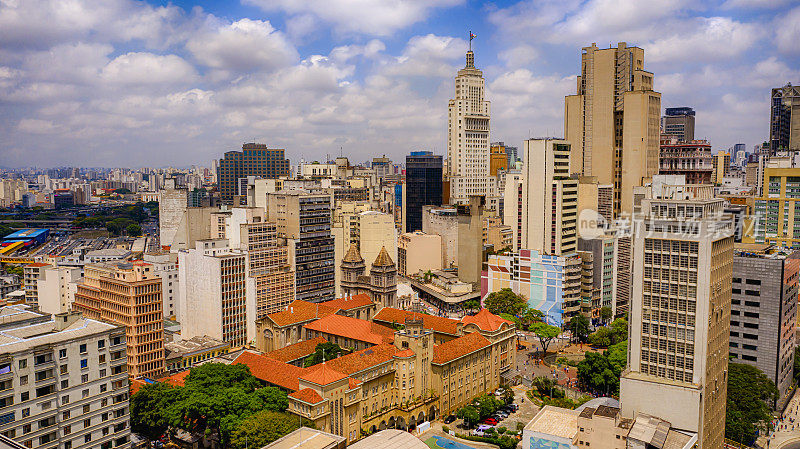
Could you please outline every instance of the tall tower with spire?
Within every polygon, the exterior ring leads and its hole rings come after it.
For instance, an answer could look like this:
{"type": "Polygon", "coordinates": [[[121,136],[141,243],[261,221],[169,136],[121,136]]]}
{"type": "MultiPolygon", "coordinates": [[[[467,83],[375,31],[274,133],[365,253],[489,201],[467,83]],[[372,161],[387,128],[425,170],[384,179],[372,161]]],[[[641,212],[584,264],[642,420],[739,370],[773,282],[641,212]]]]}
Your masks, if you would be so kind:
{"type": "MultiPolygon", "coordinates": [[[[466,66],[458,72],[455,81],[455,97],[449,101],[448,112],[447,173],[450,183],[450,193],[451,203],[467,204],[471,195],[493,196],[493,183],[490,174],[490,102],[485,100],[485,85],[482,71],[476,68],[470,41],[470,48],[466,55],[466,66]]],[[[470,33],[470,40],[475,36],[470,33]]]]}

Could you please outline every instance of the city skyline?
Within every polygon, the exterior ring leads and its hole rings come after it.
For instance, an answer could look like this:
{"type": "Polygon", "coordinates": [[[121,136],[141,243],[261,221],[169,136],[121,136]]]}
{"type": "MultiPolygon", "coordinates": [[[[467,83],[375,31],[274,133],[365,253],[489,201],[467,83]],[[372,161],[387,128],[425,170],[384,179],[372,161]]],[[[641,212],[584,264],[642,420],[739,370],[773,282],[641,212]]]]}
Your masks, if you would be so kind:
{"type": "Polygon", "coordinates": [[[800,39],[800,8],[788,0],[749,2],[734,0],[703,3],[672,1],[659,5],[630,1],[518,2],[476,3],[454,0],[387,4],[365,1],[360,8],[331,7],[331,2],[245,0],[241,3],[207,2],[197,5],[181,1],[162,6],[124,0],[115,0],[91,7],[76,1],[70,8],[57,8],[58,2],[3,3],[0,7],[0,150],[2,166],[208,166],[221,154],[253,141],[284,149],[291,163],[343,153],[356,161],[369,159],[378,149],[397,162],[411,151],[430,150],[437,154],[446,153],[447,101],[452,95],[455,72],[462,67],[469,31],[474,33],[475,66],[483,70],[493,113],[491,140],[517,145],[532,135],[563,136],[563,100],[575,91],[575,77],[580,68],[580,48],[596,42],[601,49],[621,41],[644,48],[646,68],[655,74],[655,90],[662,93],[662,108],[688,106],[697,110],[696,138],[708,138],[715,152],[743,141],[749,149],[769,138],[768,116],[770,89],[800,79],[800,54],[790,45],[800,39]]]}

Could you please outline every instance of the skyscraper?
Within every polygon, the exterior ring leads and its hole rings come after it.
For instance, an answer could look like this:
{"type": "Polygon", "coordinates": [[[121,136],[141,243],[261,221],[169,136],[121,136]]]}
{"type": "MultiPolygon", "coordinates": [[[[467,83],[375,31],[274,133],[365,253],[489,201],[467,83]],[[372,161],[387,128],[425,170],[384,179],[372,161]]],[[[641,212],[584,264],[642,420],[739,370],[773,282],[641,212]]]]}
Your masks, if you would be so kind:
{"type": "Polygon", "coordinates": [[[448,112],[447,173],[450,183],[450,202],[454,204],[468,204],[470,195],[487,195],[492,191],[489,169],[489,159],[490,103],[484,98],[485,90],[482,71],[474,67],[474,55],[471,50],[466,53],[466,66],[459,71],[455,79],[455,97],[449,101],[448,112]]]}
{"type": "Polygon", "coordinates": [[[660,129],[659,125],[661,94],[653,91],[654,75],[643,68],[644,50],[637,47],[628,47],[623,41],[616,48],[600,49],[595,44],[582,50],[581,73],[577,80],[577,94],[565,97],[565,128],[566,140],[572,143],[571,172],[587,176],[595,176],[600,184],[614,184],[614,213],[616,218],[621,212],[631,212],[633,205],[632,187],[641,185],[643,178],[648,178],[657,173],[658,165],[660,129]]]}
{"type": "Polygon", "coordinates": [[[276,178],[289,175],[289,162],[284,155],[284,149],[269,149],[265,144],[245,143],[242,147],[242,151],[230,151],[225,153],[223,158],[219,160],[218,177],[218,183],[221,199],[224,203],[231,204],[239,191],[240,179],[250,176],[259,176],[263,178],[276,178]]]}
{"type": "MultiPolygon", "coordinates": [[[[548,255],[560,256],[577,253],[577,233],[578,179],[570,179],[570,143],[561,139],[543,138],[525,140],[524,145],[524,159],[522,173],[521,249],[533,250],[548,255]]],[[[517,223],[505,223],[515,228],[517,223]]]]}
{"type": "Polygon", "coordinates": [[[422,229],[422,207],[426,205],[440,206],[442,202],[442,174],[443,164],[441,155],[435,155],[428,151],[418,151],[406,156],[406,196],[405,200],[406,232],[411,232],[422,229]]]}
{"type": "Polygon", "coordinates": [[[792,85],[789,83],[783,87],[772,89],[772,96],[770,127],[770,152],[773,156],[779,151],[800,151],[800,87],[792,85]]]}
{"type": "Polygon", "coordinates": [[[665,108],[665,114],[661,119],[661,127],[663,133],[675,137],[682,142],[688,142],[694,140],[695,116],[695,111],[689,107],[678,107],[676,108],[665,108]]]}
{"type": "Polygon", "coordinates": [[[713,197],[713,186],[683,185],[663,185],[642,202],[643,220],[634,228],[633,247],[633,291],[630,307],[630,335],[628,351],[628,365],[621,378],[620,391],[622,415],[632,419],[641,413],[657,416],[671,423],[673,427],[698,434],[699,448],[719,448],[723,446],[725,423],[733,254],[732,220],[723,214],[724,201],[713,197]]]}

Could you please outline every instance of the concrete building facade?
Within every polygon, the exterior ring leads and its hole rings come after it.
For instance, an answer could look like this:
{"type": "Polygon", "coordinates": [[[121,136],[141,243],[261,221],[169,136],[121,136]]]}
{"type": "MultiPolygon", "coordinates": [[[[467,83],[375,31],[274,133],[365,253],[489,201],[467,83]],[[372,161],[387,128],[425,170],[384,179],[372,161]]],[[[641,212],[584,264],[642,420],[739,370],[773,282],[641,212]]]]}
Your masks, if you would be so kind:
{"type": "Polygon", "coordinates": [[[178,186],[177,187],[175,178],[167,178],[163,189],[159,191],[159,242],[162,247],[171,247],[181,222],[188,206],[187,188],[178,186]]]}
{"type": "Polygon", "coordinates": [[[421,272],[439,270],[442,268],[441,243],[441,236],[434,234],[426,234],[418,230],[417,232],[401,234],[398,240],[398,273],[402,276],[411,276],[421,272]]]}
{"type": "Polygon", "coordinates": [[[622,212],[630,213],[633,205],[632,187],[641,185],[642,181],[657,173],[659,152],[661,95],[653,90],[654,75],[644,70],[644,49],[637,47],[630,47],[622,42],[616,47],[600,49],[594,44],[582,49],[580,74],[577,79],[577,94],[565,97],[565,139],[572,144],[570,171],[586,176],[596,176],[599,183],[613,185],[614,219],[622,212]]]}
{"type": "Polygon", "coordinates": [[[455,208],[447,208],[428,206],[423,207],[422,231],[426,234],[436,234],[442,237],[442,267],[449,268],[457,266],[458,256],[458,237],[459,239],[457,212],[455,208]]]}
{"type": "Polygon", "coordinates": [[[37,281],[37,292],[39,309],[43,312],[53,314],[64,313],[70,311],[74,301],[75,285],[81,281],[82,277],[80,268],[62,266],[41,267],[41,277],[37,281]]]}

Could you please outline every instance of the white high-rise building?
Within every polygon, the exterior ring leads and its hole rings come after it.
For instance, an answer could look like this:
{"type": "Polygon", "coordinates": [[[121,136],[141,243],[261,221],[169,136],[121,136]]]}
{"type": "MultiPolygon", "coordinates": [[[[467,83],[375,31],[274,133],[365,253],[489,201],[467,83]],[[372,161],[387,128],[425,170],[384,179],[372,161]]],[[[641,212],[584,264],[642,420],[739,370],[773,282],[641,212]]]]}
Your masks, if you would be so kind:
{"type": "Polygon", "coordinates": [[[459,71],[455,79],[455,97],[449,101],[448,111],[447,174],[450,181],[450,202],[456,204],[468,204],[470,195],[496,196],[496,189],[494,177],[490,177],[490,141],[489,137],[490,125],[490,102],[485,100],[485,89],[482,71],[474,67],[474,55],[471,50],[466,53],[466,66],[459,71]]]}

